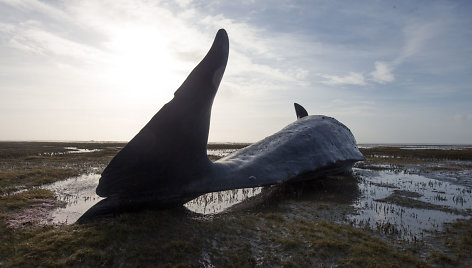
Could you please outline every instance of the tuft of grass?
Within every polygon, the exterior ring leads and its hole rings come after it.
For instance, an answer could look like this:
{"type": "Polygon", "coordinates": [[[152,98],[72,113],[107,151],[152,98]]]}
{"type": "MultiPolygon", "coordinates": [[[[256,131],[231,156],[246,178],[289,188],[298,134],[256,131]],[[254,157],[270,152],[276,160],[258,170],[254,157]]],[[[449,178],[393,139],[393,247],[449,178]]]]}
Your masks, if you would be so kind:
{"type": "Polygon", "coordinates": [[[379,170],[404,170],[406,166],[415,165],[423,170],[438,171],[447,171],[454,172],[471,169],[470,161],[472,160],[472,149],[456,150],[426,149],[410,150],[406,150],[399,147],[387,147],[359,148],[366,158],[365,161],[356,163],[356,167],[364,169],[379,170]],[[444,161],[449,161],[445,165],[444,161]]]}
{"type": "Polygon", "coordinates": [[[452,257],[434,250],[430,252],[428,258],[429,261],[434,264],[439,265],[442,267],[450,266],[451,267],[455,266],[456,262],[452,257]]]}
{"type": "Polygon", "coordinates": [[[99,173],[125,144],[123,143],[70,143],[48,142],[0,142],[0,194],[7,194],[18,190],[46,184],[85,173],[94,172],[99,173]],[[83,153],[71,153],[66,147],[73,147],[98,151],[83,153]]]}
{"type": "Polygon", "coordinates": [[[418,198],[424,195],[421,194],[416,192],[413,192],[405,190],[395,190],[392,192],[396,195],[405,197],[418,198]]]}
{"type": "Polygon", "coordinates": [[[296,267],[317,265],[321,263],[343,266],[420,266],[424,264],[416,253],[406,252],[378,238],[369,231],[359,230],[347,225],[317,220],[310,220],[294,215],[286,218],[272,212],[248,213],[238,213],[214,216],[210,219],[193,218],[184,212],[172,210],[161,211],[148,211],[126,215],[110,220],[101,220],[81,225],[77,224],[55,228],[51,227],[31,227],[13,231],[1,226],[2,237],[11,241],[0,245],[0,258],[5,266],[27,266],[33,264],[43,266],[166,266],[192,267],[210,264],[218,267],[291,266],[296,267]]]}
{"type": "Polygon", "coordinates": [[[58,168],[47,167],[43,168],[37,168],[18,170],[19,169],[4,170],[0,170],[0,194],[5,194],[9,192],[13,191],[19,187],[24,187],[26,188],[43,185],[74,176],[78,176],[80,173],[80,171],[69,168],[58,168]]]}
{"type": "Polygon", "coordinates": [[[208,149],[241,149],[246,147],[250,145],[250,143],[208,143],[207,148],[208,149]]]}
{"type": "Polygon", "coordinates": [[[448,250],[453,257],[454,262],[467,263],[462,267],[472,266],[472,257],[470,253],[472,252],[472,219],[469,219],[463,220],[459,220],[453,223],[448,224],[446,229],[446,233],[443,238],[444,240],[444,245],[448,250]]]}
{"type": "Polygon", "coordinates": [[[0,213],[5,213],[24,208],[34,204],[43,202],[45,200],[55,200],[55,194],[49,190],[41,189],[33,189],[25,191],[19,193],[7,195],[0,195],[0,213]]]}
{"type": "MultiPolygon", "coordinates": [[[[70,151],[65,147],[75,147],[83,149],[99,149],[103,151],[115,151],[115,153],[127,143],[120,142],[104,142],[106,143],[86,142],[0,142],[0,160],[13,159],[18,159],[29,160],[36,159],[41,156],[48,156],[62,154],[70,151]]],[[[82,155],[80,154],[72,154],[75,155],[82,155]]]]}
{"type": "Polygon", "coordinates": [[[472,149],[454,150],[428,149],[406,150],[399,147],[373,147],[371,148],[360,148],[359,150],[368,158],[385,159],[391,161],[395,159],[409,159],[409,161],[417,161],[418,159],[439,160],[461,160],[472,161],[472,149]]]}
{"type": "Polygon", "coordinates": [[[376,199],[375,201],[398,205],[404,207],[421,209],[438,210],[451,213],[463,215],[467,212],[462,212],[456,209],[454,209],[444,206],[433,204],[419,200],[413,199],[422,195],[414,192],[395,190],[392,194],[384,198],[380,199],[376,199]]]}

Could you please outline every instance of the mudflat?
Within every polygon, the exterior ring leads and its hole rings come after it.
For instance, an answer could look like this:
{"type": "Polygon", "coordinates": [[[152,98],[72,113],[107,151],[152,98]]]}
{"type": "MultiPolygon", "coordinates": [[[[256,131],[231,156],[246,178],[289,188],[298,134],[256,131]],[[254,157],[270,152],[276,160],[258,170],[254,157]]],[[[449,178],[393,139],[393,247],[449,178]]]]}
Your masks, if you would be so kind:
{"type": "MultiPolygon", "coordinates": [[[[137,212],[103,219],[80,225],[74,223],[77,216],[100,199],[93,193],[100,174],[111,159],[125,144],[118,142],[0,142],[0,266],[99,266],[203,266],[207,267],[276,266],[449,266],[468,266],[472,264],[470,253],[472,249],[472,149],[468,146],[396,145],[369,145],[360,147],[367,160],[356,165],[352,174],[318,179],[307,182],[210,193],[199,197],[176,209],[137,212]]],[[[213,161],[248,144],[208,144],[208,154],[213,161]]]]}

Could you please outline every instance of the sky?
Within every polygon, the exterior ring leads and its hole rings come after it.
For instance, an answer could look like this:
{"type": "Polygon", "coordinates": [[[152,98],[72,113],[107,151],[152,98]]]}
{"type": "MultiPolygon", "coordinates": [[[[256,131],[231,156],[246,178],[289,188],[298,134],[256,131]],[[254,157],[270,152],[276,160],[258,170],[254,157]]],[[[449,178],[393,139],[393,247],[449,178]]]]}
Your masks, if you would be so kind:
{"type": "Polygon", "coordinates": [[[322,114],[336,118],[350,128],[359,143],[415,143],[472,144],[472,1],[294,1],[282,0],[260,1],[204,1],[194,0],[160,1],[135,0],[75,1],[0,0],[0,140],[64,140],[129,141],[164,104],[171,100],[175,91],[207,52],[218,29],[225,28],[230,38],[230,53],[227,68],[213,105],[209,142],[254,142],[274,133],[296,120],[293,102],[299,103],[311,114],[322,114]]]}

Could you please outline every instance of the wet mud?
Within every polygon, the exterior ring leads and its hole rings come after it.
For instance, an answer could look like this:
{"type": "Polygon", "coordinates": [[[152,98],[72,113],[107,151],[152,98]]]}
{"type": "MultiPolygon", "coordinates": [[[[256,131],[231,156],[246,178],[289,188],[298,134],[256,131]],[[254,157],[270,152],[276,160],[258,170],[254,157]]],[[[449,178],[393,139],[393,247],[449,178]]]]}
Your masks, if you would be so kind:
{"type": "MultiPolygon", "coordinates": [[[[467,184],[461,185],[459,180],[453,180],[450,176],[459,177],[465,172],[445,173],[441,170],[425,172],[417,169],[415,173],[410,169],[402,170],[388,166],[383,169],[355,168],[350,176],[327,177],[307,182],[233,190],[210,193],[200,196],[184,205],[187,210],[199,215],[212,215],[220,213],[229,213],[242,210],[255,211],[262,209],[276,209],[288,201],[292,210],[296,211],[298,206],[305,206],[307,201],[315,204],[336,203],[330,213],[338,215],[342,209],[344,217],[337,221],[361,228],[370,228],[400,240],[415,241],[422,239],[429,234],[443,230],[444,224],[453,222],[459,219],[469,219],[472,214],[472,198],[471,189],[467,184]]],[[[60,201],[67,204],[52,211],[46,222],[57,224],[72,224],[89,208],[102,199],[94,193],[100,174],[90,173],[71,178],[42,187],[54,191],[60,201]]],[[[237,149],[211,149],[208,153],[216,157],[222,157],[236,150],[237,149]]]]}

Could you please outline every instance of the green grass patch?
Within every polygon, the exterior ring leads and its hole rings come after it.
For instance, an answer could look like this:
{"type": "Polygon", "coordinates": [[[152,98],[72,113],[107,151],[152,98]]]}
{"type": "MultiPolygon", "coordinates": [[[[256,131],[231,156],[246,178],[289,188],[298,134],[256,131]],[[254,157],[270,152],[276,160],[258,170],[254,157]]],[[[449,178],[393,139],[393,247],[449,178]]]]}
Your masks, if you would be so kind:
{"type": "Polygon", "coordinates": [[[32,189],[25,191],[19,193],[6,195],[0,195],[0,213],[6,213],[18,210],[29,206],[36,203],[40,203],[46,200],[55,200],[55,194],[49,190],[41,189],[32,189]]]}
{"type": "Polygon", "coordinates": [[[207,145],[207,149],[241,149],[250,145],[250,143],[210,143],[207,145]]]}
{"type": "Polygon", "coordinates": [[[418,159],[425,159],[432,160],[430,159],[443,160],[461,160],[472,161],[472,149],[454,150],[430,149],[426,149],[406,150],[399,147],[373,147],[371,148],[362,148],[358,149],[368,158],[385,159],[389,161],[393,159],[407,158],[411,161],[418,161],[418,159]]]}
{"type": "Polygon", "coordinates": [[[0,170],[0,194],[5,194],[19,187],[23,187],[30,188],[28,187],[38,186],[50,183],[70,177],[80,175],[79,171],[69,168],[54,168],[50,167],[40,168],[34,167],[36,168],[17,170],[19,169],[4,170],[0,170]]]}
{"type": "Polygon", "coordinates": [[[6,194],[17,190],[50,183],[70,177],[86,173],[95,172],[100,173],[109,162],[124,145],[123,143],[70,143],[48,142],[0,142],[0,194],[6,194]],[[82,149],[99,150],[97,151],[82,153],[69,153],[68,147],[74,147],[82,149]]]}
{"type": "Polygon", "coordinates": [[[183,211],[149,211],[126,215],[110,220],[103,220],[82,225],[77,224],[55,228],[51,227],[32,227],[12,231],[4,226],[0,228],[3,235],[8,241],[2,240],[0,256],[4,266],[24,266],[35,265],[52,267],[59,266],[150,266],[169,267],[173,266],[192,267],[209,263],[219,267],[287,266],[311,266],[323,263],[331,263],[340,266],[414,266],[424,264],[415,253],[406,252],[375,237],[372,233],[356,229],[348,225],[336,224],[319,220],[314,221],[296,217],[285,218],[275,213],[241,213],[217,216],[210,219],[193,218],[183,211]]]}

